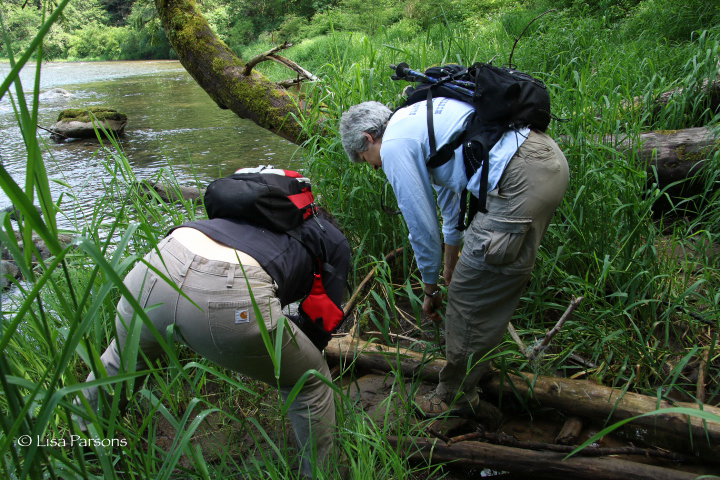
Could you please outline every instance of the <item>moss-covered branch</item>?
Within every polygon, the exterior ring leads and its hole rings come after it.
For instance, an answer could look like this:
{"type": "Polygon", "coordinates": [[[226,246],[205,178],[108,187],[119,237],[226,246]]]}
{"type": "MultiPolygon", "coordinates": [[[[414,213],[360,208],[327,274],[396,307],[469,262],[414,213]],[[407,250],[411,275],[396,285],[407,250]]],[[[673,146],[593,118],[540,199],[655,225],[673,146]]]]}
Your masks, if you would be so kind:
{"type": "Polygon", "coordinates": [[[197,8],[195,0],[154,0],[156,4],[166,35],[184,67],[220,107],[230,109],[239,116],[247,119],[299,145],[306,139],[301,127],[290,114],[298,114],[303,107],[302,102],[254,70],[248,75],[244,75],[245,63],[232,52],[214,33],[206,20],[197,8]]]}

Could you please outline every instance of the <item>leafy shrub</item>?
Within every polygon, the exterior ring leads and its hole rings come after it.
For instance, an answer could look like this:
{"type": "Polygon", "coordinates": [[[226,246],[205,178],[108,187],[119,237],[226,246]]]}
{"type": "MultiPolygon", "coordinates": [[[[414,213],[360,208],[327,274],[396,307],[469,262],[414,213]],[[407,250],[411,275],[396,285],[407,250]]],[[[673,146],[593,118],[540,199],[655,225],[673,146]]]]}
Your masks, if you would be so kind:
{"type": "Polygon", "coordinates": [[[629,16],[639,4],[643,3],[643,0],[551,0],[547,2],[550,7],[565,10],[572,10],[575,14],[579,13],[604,16],[611,21],[615,21],[629,16]]]}
{"type": "Polygon", "coordinates": [[[298,41],[302,38],[300,34],[308,25],[309,23],[307,19],[293,14],[285,15],[285,18],[277,30],[276,40],[278,43],[283,42],[294,42],[298,41]]]}
{"type": "Polygon", "coordinates": [[[402,18],[385,29],[385,37],[389,40],[400,42],[409,42],[414,40],[421,34],[423,29],[420,24],[413,20],[406,18],[402,18]]]}
{"type": "MultiPolygon", "coordinates": [[[[9,32],[12,32],[11,41],[11,46],[14,56],[26,50],[36,33],[41,22],[40,16],[36,9],[30,8],[23,9],[18,5],[3,2],[0,6],[0,13],[2,16],[5,27],[9,32]]],[[[3,56],[8,56],[4,48],[2,48],[3,56]]]]}
{"type": "Polygon", "coordinates": [[[408,2],[405,13],[408,18],[418,23],[422,28],[427,29],[432,25],[438,23],[458,22],[462,17],[462,7],[460,1],[428,0],[417,0],[408,2]]]}
{"type": "Polygon", "coordinates": [[[255,36],[255,28],[252,21],[247,17],[237,19],[229,26],[226,40],[224,41],[229,45],[235,47],[245,45],[252,41],[255,36]]]}
{"type": "Polygon", "coordinates": [[[344,22],[345,18],[341,15],[340,11],[335,9],[328,9],[322,12],[317,13],[313,16],[309,24],[303,29],[301,33],[304,38],[309,38],[328,34],[334,30],[336,31],[345,30],[344,22]]]}
{"type": "Polygon", "coordinates": [[[95,24],[97,25],[91,25],[76,32],[69,43],[67,54],[69,58],[101,59],[119,58],[122,52],[122,46],[125,35],[124,27],[111,27],[95,24]]]}

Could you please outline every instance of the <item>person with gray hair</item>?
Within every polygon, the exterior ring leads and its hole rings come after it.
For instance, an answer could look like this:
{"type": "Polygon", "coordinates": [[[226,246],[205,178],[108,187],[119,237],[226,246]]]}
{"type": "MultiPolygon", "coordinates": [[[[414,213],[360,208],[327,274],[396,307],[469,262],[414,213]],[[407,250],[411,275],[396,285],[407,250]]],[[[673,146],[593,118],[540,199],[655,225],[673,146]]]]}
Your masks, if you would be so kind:
{"type": "Polygon", "coordinates": [[[376,101],[369,101],[351,107],[343,116],[340,125],[340,132],[343,146],[351,161],[355,163],[361,163],[364,161],[359,157],[358,153],[368,149],[366,134],[375,138],[379,136],[381,139],[385,130],[387,122],[393,112],[388,107],[381,103],[376,101]]]}
{"type": "MultiPolygon", "coordinates": [[[[445,326],[447,364],[441,371],[439,386],[428,394],[414,398],[417,409],[427,417],[435,417],[446,413],[469,414],[476,412],[480,403],[477,385],[488,365],[487,356],[500,342],[530,277],[541,241],[566,190],[569,176],[567,160],[555,142],[545,133],[527,128],[507,131],[490,151],[486,212],[476,214],[466,231],[458,228],[462,193],[465,189],[477,197],[480,189],[480,170],[467,179],[462,146],[457,148],[448,162],[435,168],[425,165],[431,152],[427,120],[427,101],[420,101],[393,112],[380,102],[365,102],[350,108],[341,116],[340,129],[343,146],[350,160],[357,163],[366,162],[384,171],[393,189],[410,234],[410,240],[424,287],[423,312],[435,322],[441,322],[442,292],[438,285],[441,272],[448,287],[445,326]],[[442,226],[438,220],[437,207],[441,210],[442,226]]],[[[472,105],[453,99],[438,97],[431,100],[435,139],[438,150],[461,134],[474,110],[472,105]]]]}

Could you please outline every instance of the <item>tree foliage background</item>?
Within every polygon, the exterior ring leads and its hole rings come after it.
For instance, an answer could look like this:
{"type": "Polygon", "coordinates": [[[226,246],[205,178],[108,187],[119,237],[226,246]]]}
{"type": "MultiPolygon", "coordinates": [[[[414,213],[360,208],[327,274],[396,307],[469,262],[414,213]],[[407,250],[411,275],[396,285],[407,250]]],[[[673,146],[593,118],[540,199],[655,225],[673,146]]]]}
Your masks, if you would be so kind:
{"type": "MultiPolygon", "coordinates": [[[[698,0],[679,2],[667,0],[552,0],[513,2],[495,0],[199,0],[198,5],[220,38],[240,55],[248,45],[258,42],[266,43],[296,42],[335,31],[353,31],[373,35],[385,29],[401,30],[408,35],[418,35],[438,24],[471,30],[482,24],[484,19],[499,15],[508,16],[506,27],[517,34],[514,22],[522,28],[533,17],[520,18],[508,15],[522,7],[524,12],[541,12],[550,8],[557,8],[570,18],[582,15],[600,15],[616,26],[628,19],[644,18],[648,33],[670,41],[686,40],[691,33],[701,27],[718,23],[720,7],[717,3],[698,0]],[[662,9],[664,18],[680,19],[670,25],[653,25],[654,13],[662,9]]],[[[44,56],[49,59],[145,59],[176,58],[160,26],[153,0],[84,0],[70,2],[60,21],[44,42],[44,56]]],[[[4,0],[0,5],[0,11],[13,40],[14,53],[23,52],[35,34],[44,17],[54,8],[55,0],[4,0]]]]}

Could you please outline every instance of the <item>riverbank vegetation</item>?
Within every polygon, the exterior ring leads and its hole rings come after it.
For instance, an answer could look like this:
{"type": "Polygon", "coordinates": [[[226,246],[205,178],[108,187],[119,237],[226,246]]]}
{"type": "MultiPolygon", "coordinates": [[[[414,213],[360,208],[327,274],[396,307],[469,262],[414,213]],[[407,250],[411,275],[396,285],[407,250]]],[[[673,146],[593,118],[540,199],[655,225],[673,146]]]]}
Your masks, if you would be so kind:
{"type": "MultiPolygon", "coordinates": [[[[369,99],[395,104],[403,84],[390,80],[388,64],[405,61],[418,70],[442,62],[506,61],[514,48],[513,63],[547,81],[557,116],[549,133],[558,140],[571,166],[571,184],[542,245],[533,277],[512,321],[522,341],[531,344],[553,326],[573,297],[585,297],[573,316],[539,360],[530,363],[509,336],[493,358],[500,370],[582,378],[662,400],[680,400],[717,405],[720,400],[720,153],[710,148],[699,181],[700,193],[676,197],[638,160],[639,138],[649,130],[673,131],[694,126],[717,127],[718,117],[709,107],[705,85],[719,77],[720,8],[712,2],[657,0],[615,2],[559,0],[511,7],[504,2],[425,2],[385,5],[382,1],[318,5],[312,15],[280,16],[285,24],[258,25],[232,47],[246,58],[266,50],[284,26],[297,44],[285,54],[321,78],[303,89],[311,108],[302,122],[310,131],[320,117],[336,120],[348,106],[369,99]],[[549,7],[559,8],[533,23],[515,48],[514,43],[530,21],[549,7]],[[660,92],[677,91],[660,110],[654,103],[660,92]],[[628,151],[618,148],[624,138],[633,146],[628,151]]],[[[52,199],[35,128],[38,91],[27,98],[13,71],[0,87],[0,96],[12,96],[27,146],[27,184],[18,186],[0,165],[0,186],[22,215],[18,224],[0,212],[0,242],[12,253],[24,277],[3,300],[0,339],[0,470],[4,478],[220,478],[237,475],[247,478],[296,478],[292,442],[282,424],[287,407],[270,388],[211,365],[180,346],[167,345],[167,360],[154,366],[146,382],[134,384],[140,373],[130,368],[122,376],[95,381],[112,393],[91,426],[91,442],[70,420],[71,414],[91,415],[72,402],[89,370],[100,371],[99,356],[113,337],[115,306],[124,289],[120,278],[174,225],[203,216],[193,202],[168,205],[136,189],[132,169],[118,144],[110,141],[95,157],[107,167],[107,193],[71,232],[76,238],[70,245],[60,244],[55,219],[62,214],[62,199],[52,199]],[[53,254],[47,261],[33,259],[32,234],[40,236],[53,254]],[[119,407],[124,396],[131,401],[127,411],[119,407]]],[[[326,122],[330,134],[312,137],[305,147],[306,169],[323,204],[339,217],[354,249],[353,287],[374,267],[378,267],[374,287],[357,307],[357,325],[393,345],[398,333],[431,356],[441,354],[440,336],[420,313],[419,282],[401,217],[387,216],[380,207],[380,191],[391,207],[393,200],[381,173],[346,160],[334,122],[326,122]],[[406,253],[389,266],[383,256],[401,246],[406,253]]],[[[443,470],[410,460],[386,441],[386,436],[410,437],[421,430],[401,392],[417,388],[417,380],[391,375],[392,422],[372,419],[338,386],[338,446],[328,478],[337,478],[337,463],[350,464],[349,479],[440,478],[443,470]]],[[[103,57],[106,53],[73,53],[73,41],[52,28],[46,38],[19,35],[21,19],[37,31],[41,17],[25,18],[21,0],[2,2],[6,57],[24,61],[42,48],[52,56],[103,57]],[[70,47],[54,51],[53,41],[70,47]]],[[[124,27],[139,5],[152,6],[139,0],[127,11],[128,2],[103,2],[115,11],[59,1],[66,22],[84,20],[89,40],[124,27]]],[[[135,39],[154,52],[161,35],[155,30],[135,39]]],[[[271,78],[283,79],[287,74],[268,62],[260,66],[271,78]]],[[[131,366],[139,351],[132,341],[125,354],[131,366]]],[[[157,178],[172,185],[172,171],[162,171],[157,178]]],[[[520,401],[519,415],[530,415],[530,406],[520,401]]],[[[139,308],[136,326],[148,318],[139,308]]]]}
{"type": "MultiPolygon", "coordinates": [[[[405,39],[420,37],[431,29],[450,26],[459,33],[472,36],[488,28],[499,29],[512,36],[525,26],[532,14],[551,8],[558,8],[564,18],[579,20],[591,17],[599,20],[598,29],[612,29],[616,34],[632,36],[639,27],[649,41],[673,42],[686,41],[693,32],[718,24],[720,12],[714,2],[691,1],[680,3],[667,0],[624,0],[619,2],[606,0],[552,0],[513,2],[498,0],[408,0],[400,1],[368,0],[297,0],[290,2],[279,0],[205,0],[197,3],[212,28],[231,49],[242,56],[248,50],[258,50],[261,45],[289,42],[296,43],[320,38],[332,32],[346,32],[373,37],[379,35],[405,39]]],[[[87,0],[68,4],[58,22],[43,40],[45,60],[104,60],[169,59],[176,58],[164,34],[157,15],[154,0],[87,0]]],[[[43,20],[55,7],[55,3],[38,0],[5,0],[0,6],[6,27],[12,36],[11,43],[15,54],[25,51],[43,20]]],[[[7,52],[0,52],[0,58],[7,58],[7,52]]]]}

